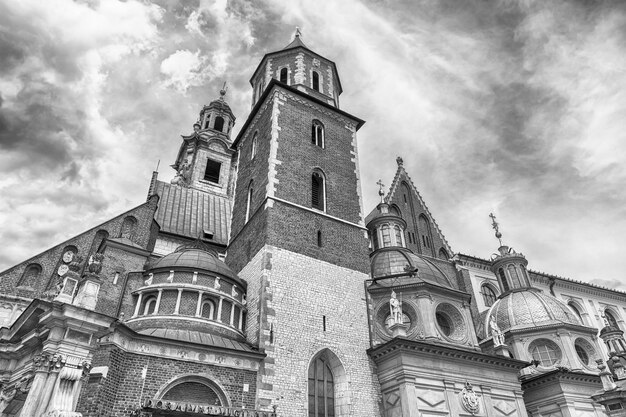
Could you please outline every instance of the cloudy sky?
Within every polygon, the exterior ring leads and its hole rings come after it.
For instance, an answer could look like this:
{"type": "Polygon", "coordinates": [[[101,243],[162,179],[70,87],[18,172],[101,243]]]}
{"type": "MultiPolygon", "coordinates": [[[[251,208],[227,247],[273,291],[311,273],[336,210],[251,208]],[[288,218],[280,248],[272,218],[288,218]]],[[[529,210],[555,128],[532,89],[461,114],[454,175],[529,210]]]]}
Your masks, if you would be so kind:
{"type": "Polygon", "coordinates": [[[250,108],[251,92],[248,80],[263,54],[289,44],[296,26],[301,27],[306,45],[337,63],[343,86],[342,109],[368,121],[358,134],[366,212],[376,203],[376,182],[380,177],[388,186],[396,169],[395,156],[403,155],[406,167],[454,251],[486,258],[498,247],[487,216],[492,210],[500,220],[505,242],[526,254],[533,269],[626,290],[626,258],[622,241],[626,231],[626,3],[621,1],[446,0],[226,1],[115,1],[22,0],[0,2],[0,266],[1,270],[144,201],[151,172],[161,159],[161,179],[170,179],[181,135],[190,133],[200,107],[215,98],[224,80],[229,84],[228,99],[241,127],[250,108]]]}

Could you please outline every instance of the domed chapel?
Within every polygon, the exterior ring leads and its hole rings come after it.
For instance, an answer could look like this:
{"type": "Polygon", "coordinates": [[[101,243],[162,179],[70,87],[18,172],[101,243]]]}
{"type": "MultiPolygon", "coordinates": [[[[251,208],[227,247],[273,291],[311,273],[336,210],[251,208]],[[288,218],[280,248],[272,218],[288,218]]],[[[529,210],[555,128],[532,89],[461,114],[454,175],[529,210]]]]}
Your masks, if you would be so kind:
{"type": "Polygon", "coordinates": [[[339,106],[342,87],[336,63],[306,46],[299,31],[285,48],[265,54],[250,77],[252,108],[235,138],[232,134],[237,119],[227,102],[226,88],[200,110],[197,121],[186,130],[171,166],[176,174],[170,182],[160,181],[156,171],[151,177],[145,202],[0,273],[0,417],[96,417],[107,416],[178,417],[190,416],[379,417],[473,416],[482,417],[581,417],[626,416],[625,293],[533,270],[532,260],[505,244],[495,215],[490,216],[498,243],[494,254],[477,257],[454,252],[405,168],[403,158],[397,157],[397,172],[387,188],[380,180],[379,204],[370,211],[362,206],[357,134],[364,122],[339,106]]]}

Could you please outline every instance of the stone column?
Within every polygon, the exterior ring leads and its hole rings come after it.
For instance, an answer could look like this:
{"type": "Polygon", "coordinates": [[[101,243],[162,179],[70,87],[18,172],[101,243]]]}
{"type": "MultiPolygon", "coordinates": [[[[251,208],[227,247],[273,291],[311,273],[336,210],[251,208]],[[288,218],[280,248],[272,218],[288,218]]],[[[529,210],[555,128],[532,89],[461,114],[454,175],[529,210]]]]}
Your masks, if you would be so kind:
{"type": "Polygon", "coordinates": [[[198,294],[197,306],[196,311],[196,317],[200,317],[201,315],[202,301],[202,297],[204,293],[203,291],[199,291],[198,294]]]}
{"type": "Polygon", "coordinates": [[[217,314],[217,318],[216,318],[218,322],[221,322],[221,317],[223,301],[223,297],[220,297],[219,301],[217,314]]]}
{"type": "Polygon", "coordinates": [[[179,314],[179,312],[181,300],[183,289],[178,289],[178,294],[175,309],[174,314],[179,314]]]}
{"type": "Polygon", "coordinates": [[[135,317],[139,314],[139,310],[141,305],[143,292],[141,292],[138,294],[138,298],[133,317],[135,317]]]}
{"type": "Polygon", "coordinates": [[[231,303],[230,321],[230,325],[233,326],[234,326],[234,318],[235,306],[235,302],[231,303]]]}
{"type": "Polygon", "coordinates": [[[89,371],[91,365],[87,362],[75,357],[69,358],[66,366],[62,368],[59,374],[50,403],[47,414],[52,415],[81,415],[78,413],[73,413],[78,398],[80,387],[80,380],[85,373],[89,371]]]}
{"type": "Polygon", "coordinates": [[[158,315],[162,296],[163,289],[159,289],[158,292],[155,308],[154,313],[152,314],[158,315]]]}
{"type": "Polygon", "coordinates": [[[34,356],[33,361],[34,375],[32,384],[19,417],[40,417],[35,414],[41,402],[41,394],[48,376],[50,359],[48,354],[34,356]]]}
{"type": "Polygon", "coordinates": [[[41,400],[35,414],[38,417],[45,413],[48,407],[52,393],[56,383],[59,373],[61,369],[65,364],[66,360],[62,355],[54,355],[50,361],[50,371],[44,385],[43,390],[41,394],[41,400]]]}
{"type": "Polygon", "coordinates": [[[238,329],[241,331],[243,331],[243,316],[244,310],[245,309],[241,308],[239,310],[239,318],[238,329]]]}

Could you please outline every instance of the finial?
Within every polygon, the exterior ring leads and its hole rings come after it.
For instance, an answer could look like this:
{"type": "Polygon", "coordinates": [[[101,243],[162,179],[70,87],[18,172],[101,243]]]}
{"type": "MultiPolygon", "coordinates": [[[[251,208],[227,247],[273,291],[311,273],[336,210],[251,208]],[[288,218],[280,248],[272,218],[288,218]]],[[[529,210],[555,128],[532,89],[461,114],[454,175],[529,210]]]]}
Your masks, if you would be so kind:
{"type": "Polygon", "coordinates": [[[379,189],[378,193],[381,199],[381,201],[379,202],[383,203],[384,201],[384,194],[385,194],[383,189],[384,185],[381,180],[380,178],[376,184],[379,185],[379,189]]]}
{"type": "Polygon", "coordinates": [[[491,212],[489,216],[492,220],[492,226],[495,231],[495,235],[498,240],[499,240],[500,246],[502,246],[502,240],[501,242],[502,235],[499,231],[499,225],[496,221],[496,216],[492,213],[491,212]]]}
{"type": "Polygon", "coordinates": [[[398,165],[398,166],[402,166],[403,164],[403,158],[399,156],[396,159],[396,161],[398,165]]]}
{"type": "Polygon", "coordinates": [[[302,33],[299,27],[297,26],[296,25],[295,36],[293,37],[297,38],[301,37],[302,33]]]}
{"type": "Polygon", "coordinates": [[[224,97],[227,91],[227,85],[226,81],[225,81],[221,90],[220,91],[220,99],[223,100],[224,100],[224,97]]]}

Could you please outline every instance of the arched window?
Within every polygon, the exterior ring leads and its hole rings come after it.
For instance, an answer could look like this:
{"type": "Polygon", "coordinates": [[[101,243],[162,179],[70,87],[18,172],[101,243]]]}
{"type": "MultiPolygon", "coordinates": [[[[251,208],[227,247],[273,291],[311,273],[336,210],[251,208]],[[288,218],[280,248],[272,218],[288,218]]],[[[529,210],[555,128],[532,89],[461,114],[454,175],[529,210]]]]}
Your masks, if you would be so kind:
{"type": "Polygon", "coordinates": [[[510,287],[505,274],[504,270],[502,268],[498,268],[498,273],[502,287],[503,291],[505,292],[510,290],[510,287]]]}
{"type": "Polygon", "coordinates": [[[155,296],[151,296],[146,299],[143,314],[146,315],[153,314],[157,313],[155,311],[157,299],[155,296]]]}
{"type": "Polygon", "coordinates": [[[17,285],[21,287],[26,287],[36,289],[38,286],[42,270],[42,267],[38,264],[29,264],[25,269],[21,279],[17,285]]]}
{"type": "Polygon", "coordinates": [[[224,118],[220,116],[218,116],[215,118],[214,129],[219,131],[223,131],[224,125],[224,118]]]}
{"type": "Polygon", "coordinates": [[[430,232],[430,225],[428,220],[423,214],[419,216],[419,231],[421,234],[422,246],[424,254],[432,254],[430,232]]]}
{"type": "Polygon", "coordinates": [[[396,205],[391,205],[389,208],[390,213],[399,217],[401,217],[401,213],[399,209],[396,205]]]}
{"type": "Polygon", "coordinates": [[[335,408],[334,379],[329,365],[325,358],[319,357],[312,362],[309,368],[308,377],[308,401],[309,417],[335,417],[335,408]]]}
{"type": "Polygon", "coordinates": [[[253,188],[253,181],[251,180],[248,187],[247,199],[246,212],[245,222],[247,223],[250,218],[252,204],[253,188]]]}
{"type": "Polygon", "coordinates": [[[127,216],[123,221],[120,232],[120,237],[125,238],[132,240],[134,239],[135,234],[137,226],[137,219],[132,216],[127,216]]]}
{"type": "Polygon", "coordinates": [[[322,173],[315,171],[312,175],[311,179],[312,189],[311,195],[312,201],[312,207],[320,210],[325,211],[325,182],[322,173]]]}
{"type": "Polygon", "coordinates": [[[313,71],[312,74],[312,88],[317,91],[320,91],[320,77],[318,72],[317,71],[313,71]]]}
{"type": "Polygon", "coordinates": [[[210,120],[210,113],[206,115],[204,126],[204,129],[208,129],[209,128],[210,120]]]}
{"type": "Polygon", "coordinates": [[[385,224],[381,226],[381,230],[382,240],[383,247],[390,247],[391,245],[391,236],[390,229],[389,225],[385,224]]]}
{"type": "Polygon", "coordinates": [[[616,319],[614,315],[607,309],[605,309],[604,312],[604,314],[610,326],[620,329],[620,328],[616,319]]]}
{"type": "Polygon", "coordinates": [[[489,307],[493,305],[497,297],[495,292],[493,288],[489,285],[487,284],[483,284],[481,288],[481,292],[485,306],[489,307]]]}
{"type": "Polygon", "coordinates": [[[522,282],[521,284],[520,279],[516,266],[512,264],[511,264],[507,267],[509,275],[511,278],[512,283],[515,288],[518,288],[522,286],[522,282]]]}
{"type": "Polygon", "coordinates": [[[397,225],[394,225],[395,238],[396,242],[396,246],[404,246],[403,243],[402,236],[402,232],[401,228],[397,225]]]}
{"type": "Polygon", "coordinates": [[[373,230],[371,233],[372,245],[374,250],[378,249],[379,247],[378,230],[373,230]]]}
{"type": "Polygon", "coordinates": [[[214,303],[210,300],[205,300],[202,302],[201,309],[201,317],[203,317],[209,319],[214,319],[215,306],[214,303]]]}
{"type": "Polygon", "coordinates": [[[578,307],[574,302],[570,301],[568,304],[568,305],[574,312],[580,320],[583,324],[584,322],[581,313],[578,307]]]}
{"type": "Polygon", "coordinates": [[[285,67],[280,70],[280,74],[279,78],[280,82],[287,84],[288,82],[288,69],[285,67]]]}
{"type": "Polygon", "coordinates": [[[162,404],[171,401],[181,404],[198,403],[206,405],[226,407],[230,406],[226,397],[218,385],[212,381],[205,378],[193,375],[188,375],[174,381],[157,392],[156,397],[162,404]]]}
{"type": "Polygon", "coordinates": [[[539,361],[542,366],[546,367],[554,365],[561,359],[562,355],[561,351],[557,344],[547,339],[539,339],[532,342],[529,347],[529,352],[534,360],[539,361]]]}
{"type": "Polygon", "coordinates": [[[95,235],[92,244],[91,248],[89,253],[92,254],[99,252],[103,250],[102,245],[103,241],[109,238],[109,234],[107,231],[103,230],[99,230],[95,235]]]}
{"type": "Polygon", "coordinates": [[[324,127],[322,123],[318,120],[313,120],[312,124],[311,137],[311,143],[319,147],[323,148],[325,147],[324,138],[324,127]]]}
{"type": "Polygon", "coordinates": [[[258,132],[255,132],[252,140],[251,149],[251,155],[250,159],[252,160],[255,157],[257,148],[257,142],[258,132]]]}
{"type": "Polygon", "coordinates": [[[438,256],[440,259],[449,260],[449,256],[447,252],[444,248],[440,248],[438,255],[438,256]]]}

